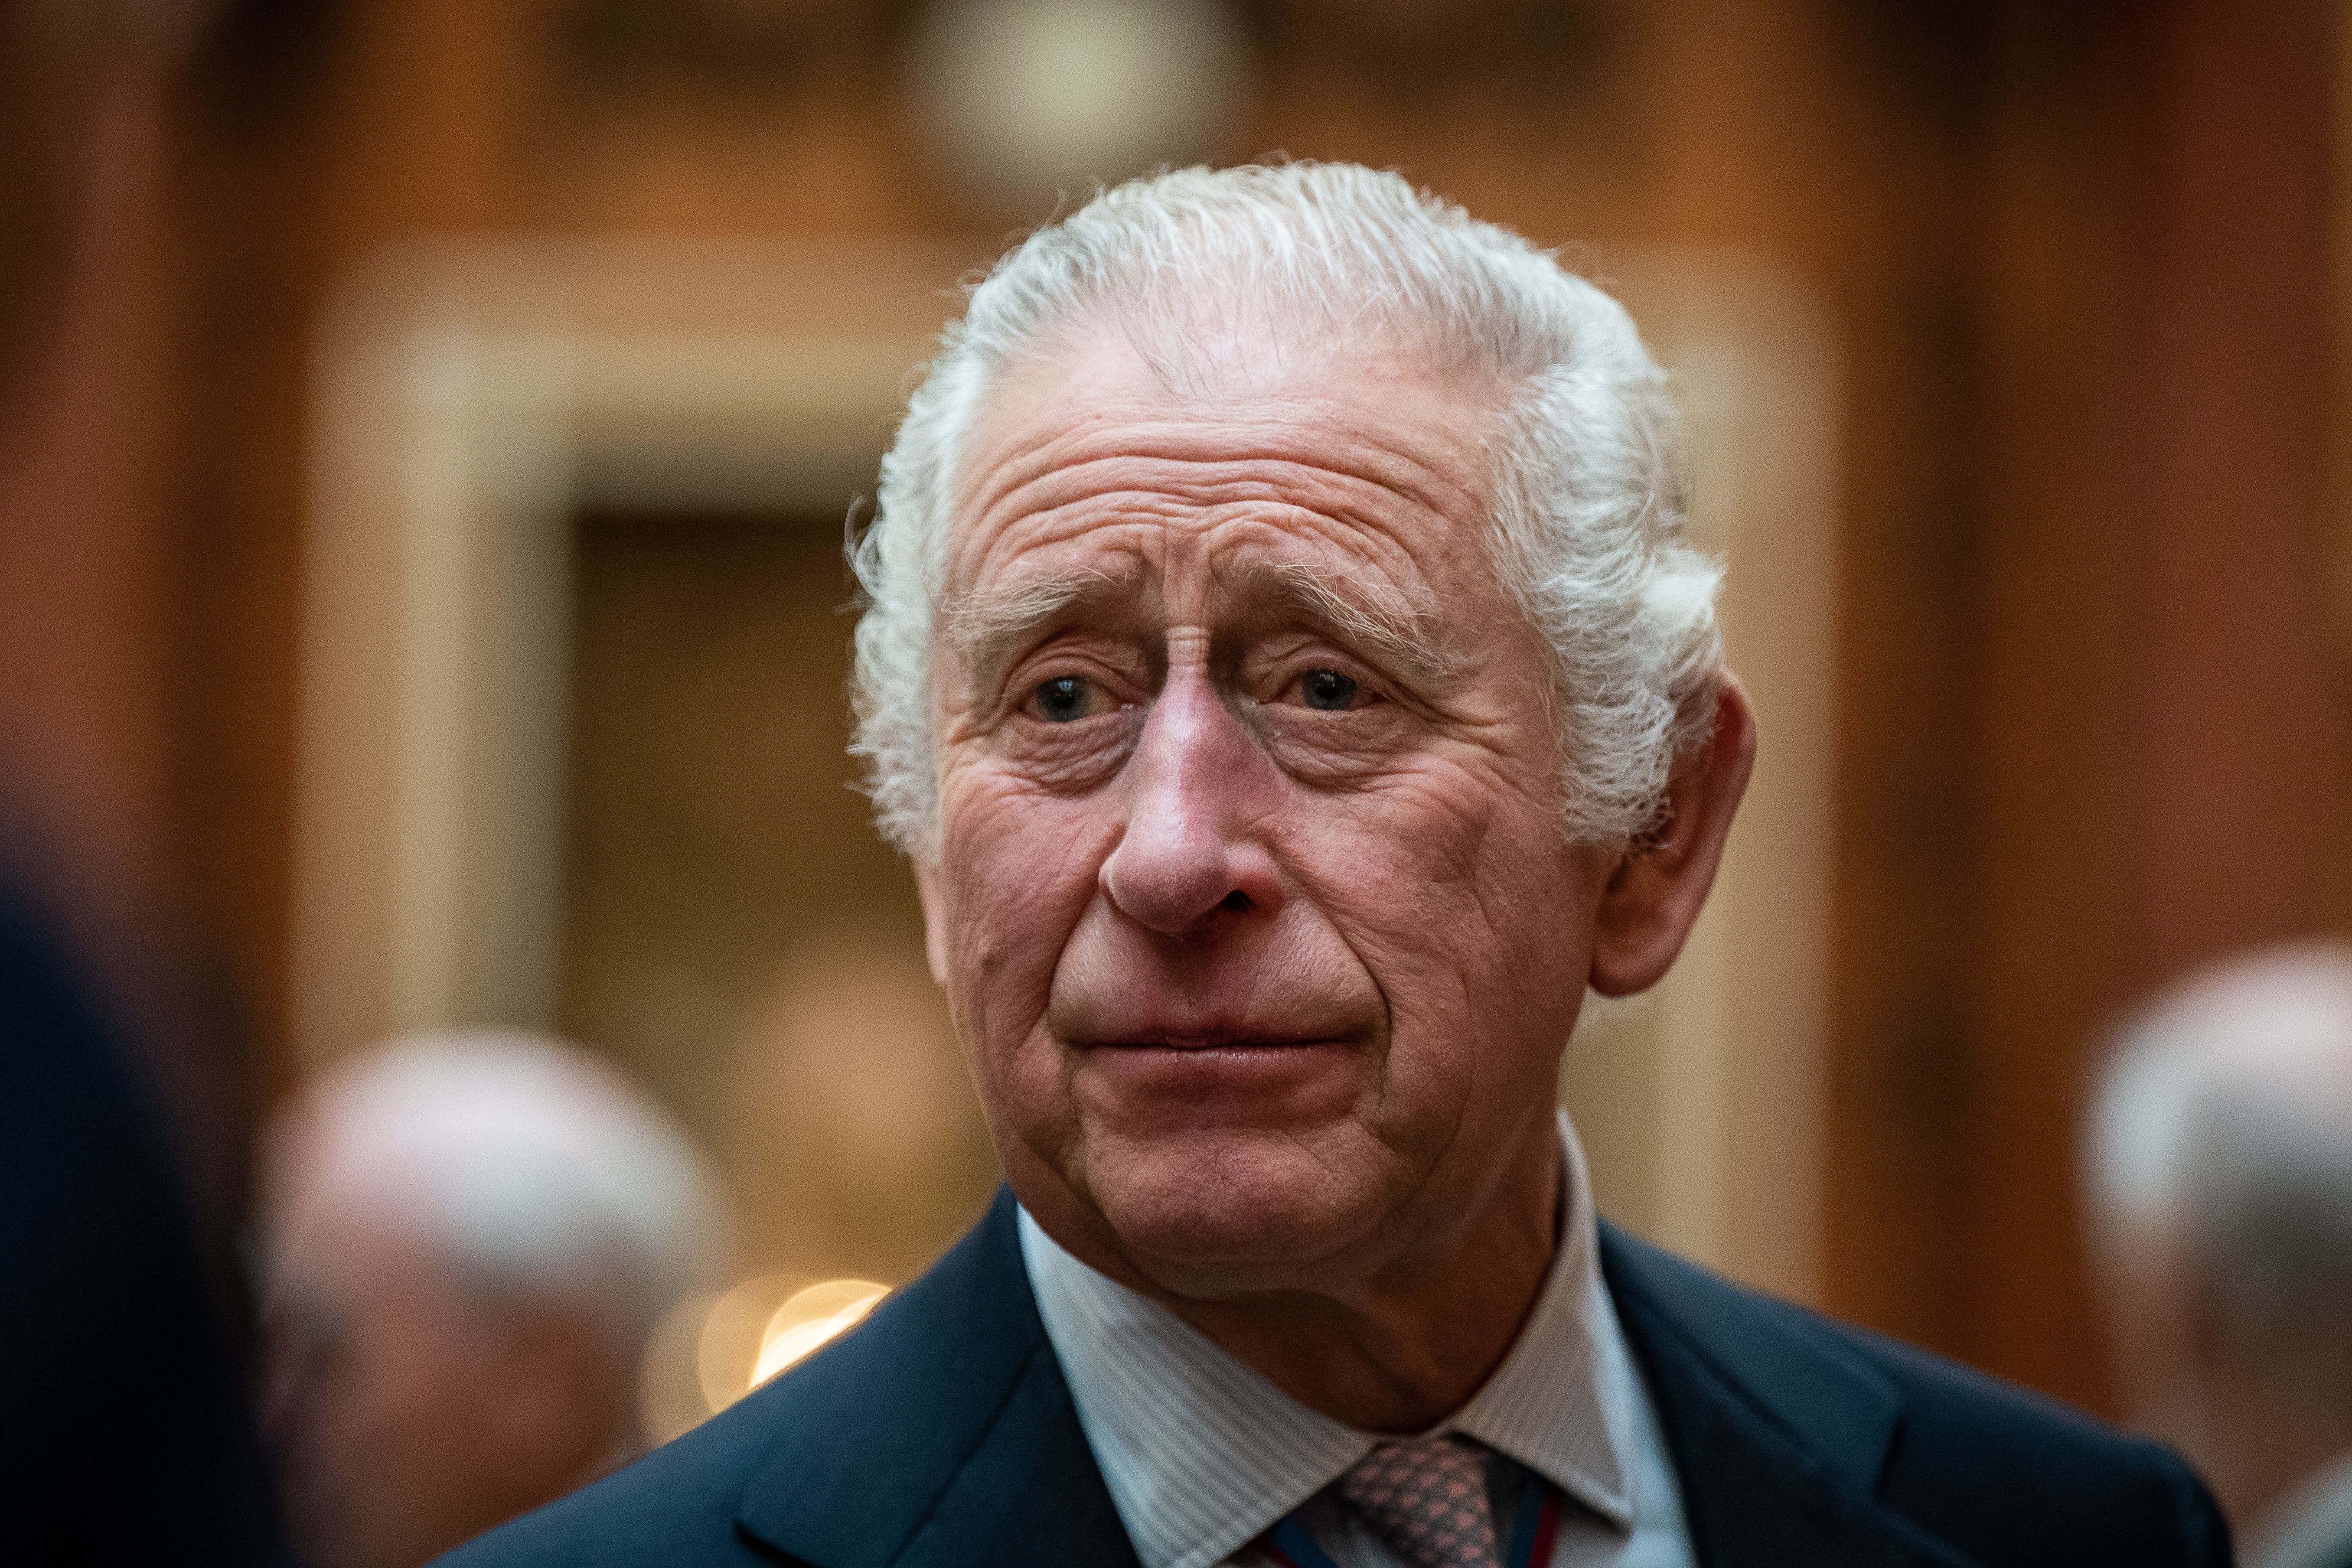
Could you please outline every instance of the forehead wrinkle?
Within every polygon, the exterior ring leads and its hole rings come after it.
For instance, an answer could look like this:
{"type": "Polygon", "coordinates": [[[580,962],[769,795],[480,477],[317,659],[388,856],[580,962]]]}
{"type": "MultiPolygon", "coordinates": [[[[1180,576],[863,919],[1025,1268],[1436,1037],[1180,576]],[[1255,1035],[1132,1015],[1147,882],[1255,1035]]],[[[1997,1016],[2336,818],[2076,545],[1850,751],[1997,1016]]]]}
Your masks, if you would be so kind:
{"type": "Polygon", "coordinates": [[[997,463],[960,512],[979,520],[1012,508],[1042,509],[1124,490],[1189,497],[1244,496],[1278,499],[1304,489],[1369,489],[1438,513],[1465,504],[1482,509],[1484,497],[1474,476],[1362,443],[1329,439],[1306,453],[1291,443],[1172,442],[1164,447],[1128,437],[1100,441],[1096,450],[1056,451],[1057,443],[997,463]]]}
{"type": "MultiPolygon", "coordinates": [[[[1428,569],[1427,553],[1441,541],[1465,541],[1483,552],[1484,542],[1460,507],[1366,478],[1306,463],[1292,463],[1270,476],[1265,464],[1237,460],[1185,463],[1141,477],[1123,459],[1105,459],[1079,469],[1057,468],[1006,489],[994,514],[977,517],[959,530],[954,552],[961,560],[950,576],[985,577],[991,557],[1003,563],[1034,550],[1083,542],[1090,536],[1125,536],[1137,527],[1168,540],[1215,537],[1237,527],[1320,538],[1416,575],[1428,569]]],[[[1293,609],[1335,608],[1339,602],[1294,598],[1293,609]]],[[[1385,646],[1403,648],[1394,638],[1375,638],[1385,646]]]]}
{"type": "Polygon", "coordinates": [[[1051,493],[1083,493],[1099,481],[1088,476],[1103,463],[1165,465],[1202,473],[1185,488],[1345,480],[1381,490],[1432,511],[1449,515],[1465,508],[1482,516],[1487,506],[1483,409],[1475,409],[1464,441],[1431,441],[1426,425],[1381,417],[1369,402],[1320,395],[1269,395],[1219,405],[1095,405],[1080,411],[1000,403],[987,417],[1000,439],[975,443],[973,456],[987,452],[984,469],[971,474],[963,515],[990,516],[1023,490],[1043,485],[1051,493]],[[1039,415],[1066,411],[1070,417],[1013,434],[1039,415]]]}

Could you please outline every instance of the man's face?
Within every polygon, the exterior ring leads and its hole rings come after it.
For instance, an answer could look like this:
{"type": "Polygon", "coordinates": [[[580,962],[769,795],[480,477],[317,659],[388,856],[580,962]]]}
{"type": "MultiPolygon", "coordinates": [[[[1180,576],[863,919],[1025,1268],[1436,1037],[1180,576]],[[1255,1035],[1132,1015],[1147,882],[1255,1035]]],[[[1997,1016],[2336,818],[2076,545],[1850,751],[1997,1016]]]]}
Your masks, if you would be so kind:
{"type": "Polygon", "coordinates": [[[940,857],[922,869],[934,951],[1009,1174],[1023,1201],[1058,1235],[1177,1291],[1214,1296],[1381,1268],[1481,1205],[1515,1163],[1551,1169],[1556,1066],[1582,997],[1607,856],[1563,843],[1547,652],[1519,616],[1488,557],[1484,435],[1496,393],[1375,356],[1229,374],[1214,398],[1168,392],[1115,331],[1071,355],[1010,372],[965,447],[935,661],[942,796],[940,857]]]}
{"type": "Polygon", "coordinates": [[[268,1331],[269,1384],[265,1415],[285,1484],[290,1525],[306,1557],[324,1568],[413,1568],[523,1510],[551,1500],[579,1479],[582,1464],[610,1447],[614,1434],[583,1422],[547,1351],[545,1326],[520,1309],[491,1306],[460,1286],[442,1252],[422,1240],[394,1208],[355,1200],[308,1206],[273,1237],[268,1331]]]}

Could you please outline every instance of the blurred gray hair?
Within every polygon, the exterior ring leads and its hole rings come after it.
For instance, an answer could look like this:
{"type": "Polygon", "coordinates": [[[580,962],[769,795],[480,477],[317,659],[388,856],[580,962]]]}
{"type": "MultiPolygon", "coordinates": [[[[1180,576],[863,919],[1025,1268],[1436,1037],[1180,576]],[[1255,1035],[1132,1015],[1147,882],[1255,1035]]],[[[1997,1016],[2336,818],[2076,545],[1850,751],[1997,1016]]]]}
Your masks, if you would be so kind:
{"type": "Polygon", "coordinates": [[[2298,1356],[2314,1343],[2339,1341],[2352,1329],[2352,946],[2310,942],[2263,951],[2207,970],[2163,994],[2124,1030],[2095,1100],[2086,1143],[2086,1180],[2094,1216],[2115,1242],[2132,1232],[2175,1247],[2232,1338],[2259,1356],[2298,1356]]]}
{"type": "Polygon", "coordinates": [[[1685,500],[1679,421],[1658,369],[1622,306],[1518,236],[1415,190],[1400,176],[1350,164],[1292,164],[1173,171],[1104,191],[1066,220],[1030,236],[971,290],[965,316],[949,328],[883,464],[877,516],[852,552],[868,606],[856,631],[856,742],[882,832],[909,854],[936,854],[937,777],[930,711],[931,648],[962,444],[1004,370],[1097,330],[1124,331],[1170,381],[1185,379],[1186,344],[1204,324],[1244,322],[1272,346],[1339,349],[1377,342],[1446,371],[1489,378],[1504,390],[1488,437],[1494,560],[1529,622],[1554,649],[1565,829],[1577,841],[1626,841],[1652,823],[1675,756],[1708,738],[1722,654],[1714,610],[1719,568],[1683,542],[1685,500]]]}
{"type": "Polygon", "coordinates": [[[517,1031],[416,1033],[327,1069],[302,1094],[282,1156],[292,1192],[394,1203],[428,1244],[441,1249],[463,1283],[482,1294],[556,1296],[598,1310],[632,1346],[641,1345],[670,1305],[710,1283],[725,1262],[729,1229],[709,1164],[674,1121],[611,1068],[561,1041],[517,1031]]]}

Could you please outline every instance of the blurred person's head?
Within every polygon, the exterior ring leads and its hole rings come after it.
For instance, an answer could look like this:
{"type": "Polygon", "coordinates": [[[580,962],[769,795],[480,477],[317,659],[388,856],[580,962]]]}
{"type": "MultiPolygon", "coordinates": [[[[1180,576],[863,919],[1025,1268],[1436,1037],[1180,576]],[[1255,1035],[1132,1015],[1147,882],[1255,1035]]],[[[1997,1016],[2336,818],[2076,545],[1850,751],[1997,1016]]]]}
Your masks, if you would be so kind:
{"type": "Polygon", "coordinates": [[[2304,1482],[2352,1451],[2352,946],[2316,942],[2253,952],[2195,974],[2159,996],[2126,1027],[2101,1084],[2088,1133],[2086,1172],[2096,1254],[2130,1418],[2179,1447],[2206,1473],[2240,1531],[2261,1536],[2304,1482]]]}
{"type": "Polygon", "coordinates": [[[278,1122],[268,1150],[267,1289],[273,1358],[269,1412],[298,1542],[321,1568],[415,1565],[502,1521],[571,1490],[640,1450],[638,1369],[646,1341],[667,1307],[708,1281],[724,1240],[714,1185],[702,1160],[673,1123],[610,1070],[560,1043],[520,1034],[484,1032],[413,1036],[321,1073],[278,1122]]]}

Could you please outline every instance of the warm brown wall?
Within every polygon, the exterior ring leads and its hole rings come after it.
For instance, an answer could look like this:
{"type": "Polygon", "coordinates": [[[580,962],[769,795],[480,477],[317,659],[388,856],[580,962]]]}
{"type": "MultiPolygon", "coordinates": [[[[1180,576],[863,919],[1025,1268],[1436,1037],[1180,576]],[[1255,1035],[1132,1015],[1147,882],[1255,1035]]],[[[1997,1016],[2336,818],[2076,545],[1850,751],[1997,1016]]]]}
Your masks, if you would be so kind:
{"type": "Polygon", "coordinates": [[[2139,614],[2132,634],[2143,656],[2132,695],[2133,750],[2146,777],[2129,940],[2137,963],[2127,980],[2145,984],[2236,944],[2296,934],[2326,917],[2342,880],[2343,746],[2341,648],[2331,636],[2333,535],[2326,492],[2329,427],[2329,172],[2334,6],[2311,3],[2246,10],[2217,4],[2175,5],[2159,37],[2160,111],[2145,219],[2144,333],[2128,371],[2147,392],[2134,424],[2145,455],[2137,501],[2147,542],[2128,553],[2139,614]]]}
{"type": "Polygon", "coordinates": [[[1976,999],[1981,1023],[1974,1164],[1989,1182],[1973,1217],[1970,1352],[1996,1367],[2082,1398],[2104,1388],[2076,1257],[2070,1133],[2095,1034],[2131,999],[2191,964],[2243,944],[2320,930],[2345,889],[2344,657],[2329,597],[2343,519],[2327,494],[2334,284],[2329,245],[2333,10],[2317,3],[2231,5],[2186,1],[2116,13],[2069,37],[2039,21],[2018,28],[2057,63],[2011,83],[2000,109],[1988,219],[1997,241],[1987,279],[1996,487],[1988,513],[1981,706],[1983,902],[1976,999]]]}
{"type": "MultiPolygon", "coordinates": [[[[2082,1400],[2105,1398],[2072,1216],[2071,1125],[2091,1038],[2116,1005],[2184,963],[2242,941],[2311,928],[2343,902],[2340,661],[2325,598],[2337,514],[2327,502],[2329,12],[2315,0],[2055,6],[1975,0],[1895,7],[1852,0],[1492,1],[1473,26],[1461,9],[1265,1],[1249,11],[1262,49],[1253,110],[1228,146],[1388,163],[1547,241],[1628,246],[1722,245],[1780,258],[1819,289],[1839,331],[1843,376],[1842,710],[1829,1295],[1837,1309],[2082,1400]]],[[[176,190],[190,258],[184,342],[187,546],[167,587],[184,627],[165,707],[176,729],[176,840],[266,1019],[283,993],[295,609],[308,334],[335,278],[384,240],[418,228],[917,234],[965,225],[895,113],[890,47],[906,7],[853,3],[774,7],[350,0],[295,47],[252,38],[199,62],[210,85],[188,94],[176,190]],[[628,31],[655,12],[708,22],[628,31]],[[727,41],[761,16],[758,49],[727,41]]],[[[143,637],[137,570],[111,574],[121,639],[143,637]]],[[[154,698],[130,690],[100,721],[152,737],[154,698]]]]}
{"type": "Polygon", "coordinates": [[[0,876],[50,918],[101,1007],[117,1020],[179,1141],[201,1219],[224,1270],[232,1268],[230,1231],[242,1203],[253,1094],[229,989],[189,918],[209,902],[188,881],[187,837],[176,812],[179,726],[186,688],[176,632],[186,589],[176,479],[181,388],[174,372],[179,247],[167,205],[171,94],[160,70],[132,67],[105,88],[79,170],[82,223],[56,316],[42,322],[30,377],[0,409],[0,876]]]}
{"type": "Polygon", "coordinates": [[[163,94],[160,82],[142,79],[114,89],[100,118],[73,277],[30,384],[0,421],[0,852],[32,824],[33,851],[96,924],[117,922],[164,895],[169,854],[170,339],[168,232],[161,209],[163,94]]]}

